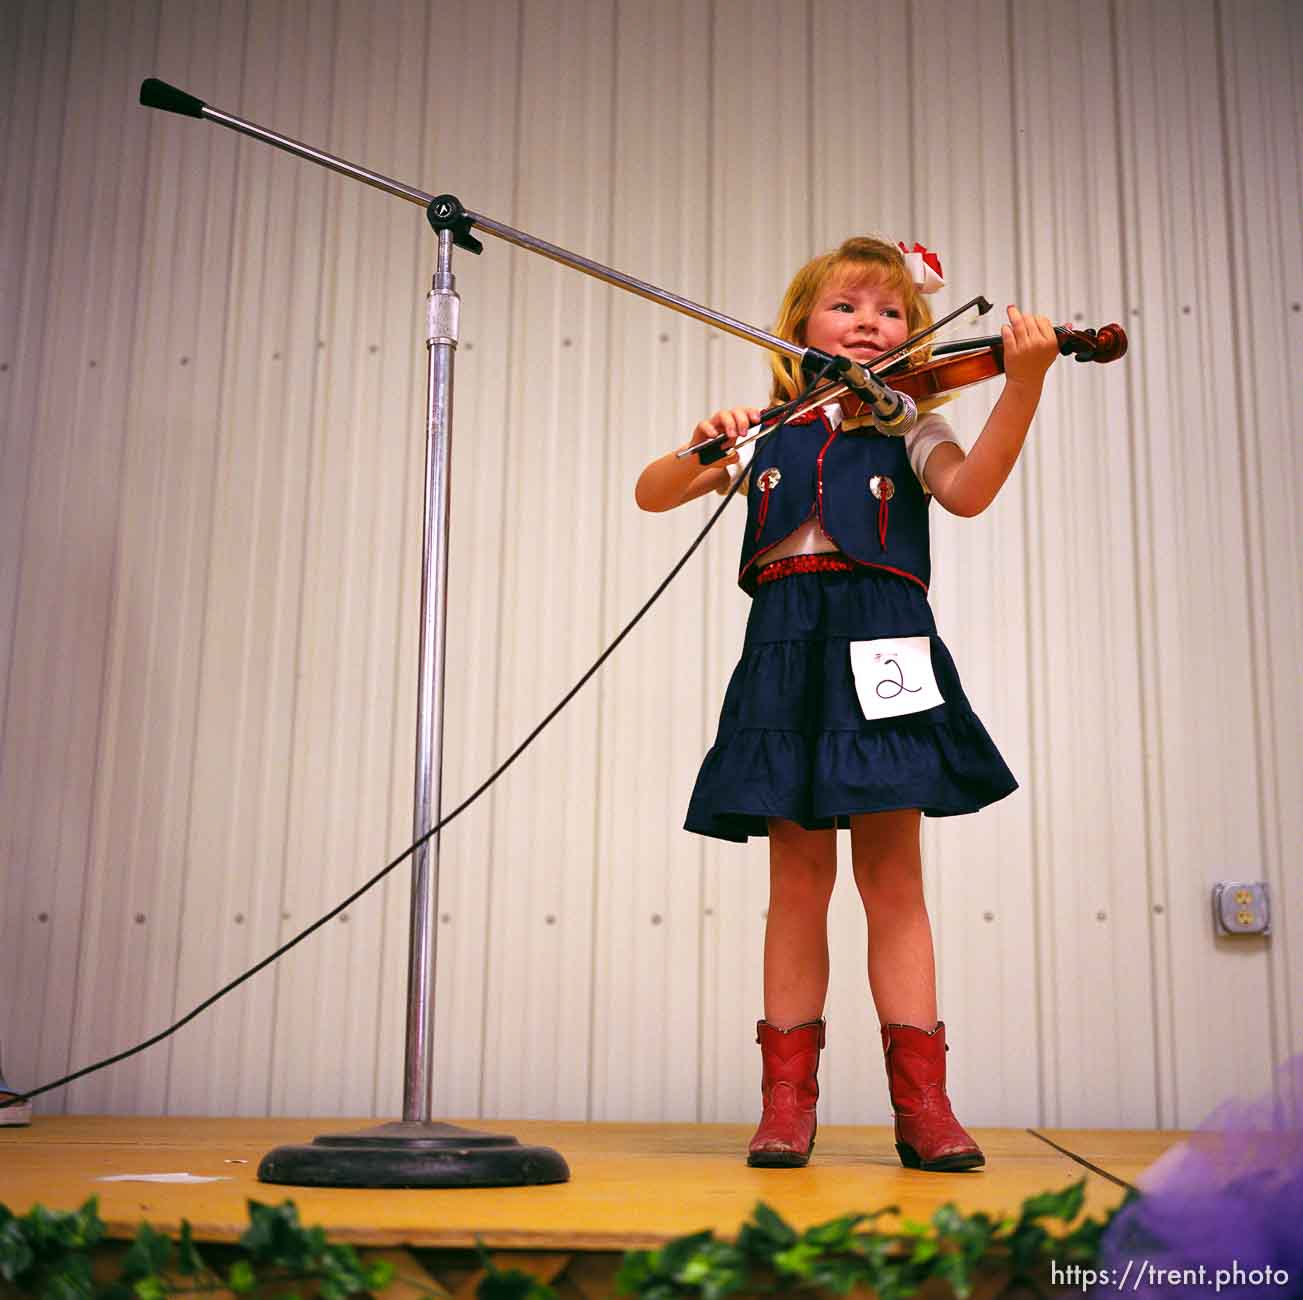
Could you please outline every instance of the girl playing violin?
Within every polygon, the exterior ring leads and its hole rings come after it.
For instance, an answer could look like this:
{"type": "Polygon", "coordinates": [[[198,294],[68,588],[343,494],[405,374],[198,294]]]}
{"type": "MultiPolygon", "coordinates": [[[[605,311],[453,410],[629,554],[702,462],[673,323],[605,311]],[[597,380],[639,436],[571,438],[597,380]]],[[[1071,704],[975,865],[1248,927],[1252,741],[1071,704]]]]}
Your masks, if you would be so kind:
{"type": "MultiPolygon", "coordinates": [[[[1003,331],[1005,388],[967,455],[944,417],[928,407],[905,437],[886,436],[852,399],[817,409],[738,451],[733,444],[762,414],[753,406],[721,410],[698,424],[688,445],[721,435],[726,457],[709,467],[669,452],[644,468],[635,497],[645,511],[667,511],[749,474],[739,583],[753,597],[741,659],[727,687],[716,741],[706,756],[689,803],[686,830],[733,841],[769,836],[770,890],[764,948],[763,1019],[758,1022],[764,1111],[747,1156],[751,1166],[802,1167],[814,1148],[818,1066],[829,972],[827,914],[836,872],[836,829],[849,827],[854,875],[869,924],[868,979],[880,1026],[901,1163],[928,1170],[970,1169],[984,1164],[984,1155],[952,1113],[945,1089],[945,1027],[937,1018],[934,952],[922,881],[919,817],[971,813],[1013,792],[1016,782],[969,703],[929,607],[928,505],[933,498],[954,515],[975,516],[992,502],[1018,458],[1059,345],[1049,320],[1010,308],[1003,331]]],[[[935,256],[872,238],[855,238],[804,265],[786,291],[775,332],[795,344],[867,363],[932,321],[924,294],[942,285],[935,256]]],[[[772,403],[786,402],[801,391],[796,362],[774,355],[772,403]]]]}

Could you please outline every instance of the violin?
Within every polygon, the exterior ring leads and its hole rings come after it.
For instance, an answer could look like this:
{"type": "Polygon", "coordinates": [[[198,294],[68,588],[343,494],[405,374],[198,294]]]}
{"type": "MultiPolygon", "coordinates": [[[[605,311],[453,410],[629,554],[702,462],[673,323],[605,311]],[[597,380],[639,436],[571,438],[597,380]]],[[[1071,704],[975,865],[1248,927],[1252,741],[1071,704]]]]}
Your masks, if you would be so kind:
{"type": "MultiPolygon", "coordinates": [[[[899,392],[919,401],[954,392],[1004,373],[1004,350],[1002,336],[996,336],[936,344],[929,360],[914,366],[903,360],[874,372],[875,377],[899,392]]],[[[1072,355],[1079,362],[1109,363],[1125,355],[1128,343],[1125,331],[1115,322],[1096,329],[1077,330],[1065,325],[1054,327],[1061,355],[1072,355]]],[[[864,407],[860,402],[849,415],[858,414],[864,407]]],[[[859,402],[851,393],[842,401],[859,402]]]]}
{"type": "MultiPolygon", "coordinates": [[[[935,344],[928,360],[912,365],[906,357],[892,361],[879,370],[868,365],[875,378],[917,402],[954,392],[1004,373],[1004,343],[1001,335],[935,344]]],[[[1092,329],[1077,330],[1065,325],[1054,327],[1060,355],[1072,355],[1079,362],[1107,363],[1121,358],[1127,351],[1128,339],[1121,325],[1114,323],[1092,329]]],[[[846,420],[861,419],[869,407],[844,384],[839,384],[806,401],[798,401],[766,413],[758,425],[734,443],[734,451],[779,426],[775,423],[765,427],[771,415],[781,412],[782,418],[791,421],[824,403],[839,401],[846,420]]],[[[723,434],[678,451],[679,458],[696,453],[702,464],[709,464],[725,455],[719,448],[723,434]]]]}

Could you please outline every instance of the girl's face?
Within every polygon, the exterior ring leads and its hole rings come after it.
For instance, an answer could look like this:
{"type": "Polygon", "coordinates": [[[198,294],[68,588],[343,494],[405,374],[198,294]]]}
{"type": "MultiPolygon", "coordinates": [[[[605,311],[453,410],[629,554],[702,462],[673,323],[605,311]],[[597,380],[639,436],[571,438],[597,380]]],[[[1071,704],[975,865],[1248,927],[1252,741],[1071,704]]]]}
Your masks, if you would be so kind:
{"type": "Polygon", "coordinates": [[[881,281],[869,278],[856,280],[840,279],[829,284],[816,300],[804,330],[806,345],[834,355],[846,355],[859,362],[869,361],[904,340],[908,333],[905,302],[899,290],[886,287],[881,281]]]}

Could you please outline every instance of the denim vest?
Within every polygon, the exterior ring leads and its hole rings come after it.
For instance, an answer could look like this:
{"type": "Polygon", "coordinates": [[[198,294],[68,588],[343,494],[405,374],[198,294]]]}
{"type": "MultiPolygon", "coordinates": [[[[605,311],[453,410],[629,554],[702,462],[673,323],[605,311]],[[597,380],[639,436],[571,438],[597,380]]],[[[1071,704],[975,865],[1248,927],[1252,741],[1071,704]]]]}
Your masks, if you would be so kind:
{"type": "Polygon", "coordinates": [[[744,591],[754,594],[756,573],[766,564],[765,556],[813,515],[841,553],[858,564],[890,571],[920,584],[926,592],[930,579],[930,553],[927,509],[930,501],[910,464],[904,438],[880,434],[870,427],[848,433],[832,427],[822,410],[797,422],[787,424],[757,444],[747,491],[748,510],[738,580],[744,591]]]}

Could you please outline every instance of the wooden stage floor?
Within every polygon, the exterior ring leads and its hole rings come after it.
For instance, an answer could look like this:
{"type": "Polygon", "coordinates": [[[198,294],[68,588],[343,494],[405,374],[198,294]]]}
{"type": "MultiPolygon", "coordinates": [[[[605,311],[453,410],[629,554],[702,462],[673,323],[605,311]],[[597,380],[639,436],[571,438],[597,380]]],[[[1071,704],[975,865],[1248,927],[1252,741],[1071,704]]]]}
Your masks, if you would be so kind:
{"type": "Polygon", "coordinates": [[[246,1200],[296,1201],[303,1224],[324,1226],[331,1239],[368,1247],[486,1248],[564,1256],[651,1246],[705,1228],[731,1238],[762,1199],[799,1229],[846,1214],[896,1205],[905,1218],[924,1219],[949,1200],[965,1211],[1016,1212],[1026,1197],[1086,1179],[1086,1213],[1100,1216],[1118,1204],[1142,1171],[1185,1135],[1173,1132],[974,1129],[989,1162],[983,1171],[936,1175],[901,1168],[887,1127],[821,1126],[814,1159],[804,1170],[750,1170],[742,1158],[750,1126],[724,1125],[463,1121],[469,1127],[512,1134],[523,1143],[546,1145],[561,1151],[571,1168],[571,1182],[556,1185],[507,1189],[423,1190],[310,1189],[257,1182],[257,1163],[272,1147],[372,1126],[375,1120],[159,1118],[86,1116],[38,1117],[28,1128],[0,1128],[0,1201],[19,1214],[39,1203],[51,1209],[74,1209],[95,1195],[112,1237],[130,1237],[143,1219],[165,1232],[188,1218],[198,1241],[233,1241],[247,1226],[246,1200]],[[192,1184],[98,1181],[110,1175],[181,1172],[224,1180],[192,1184]]]}

